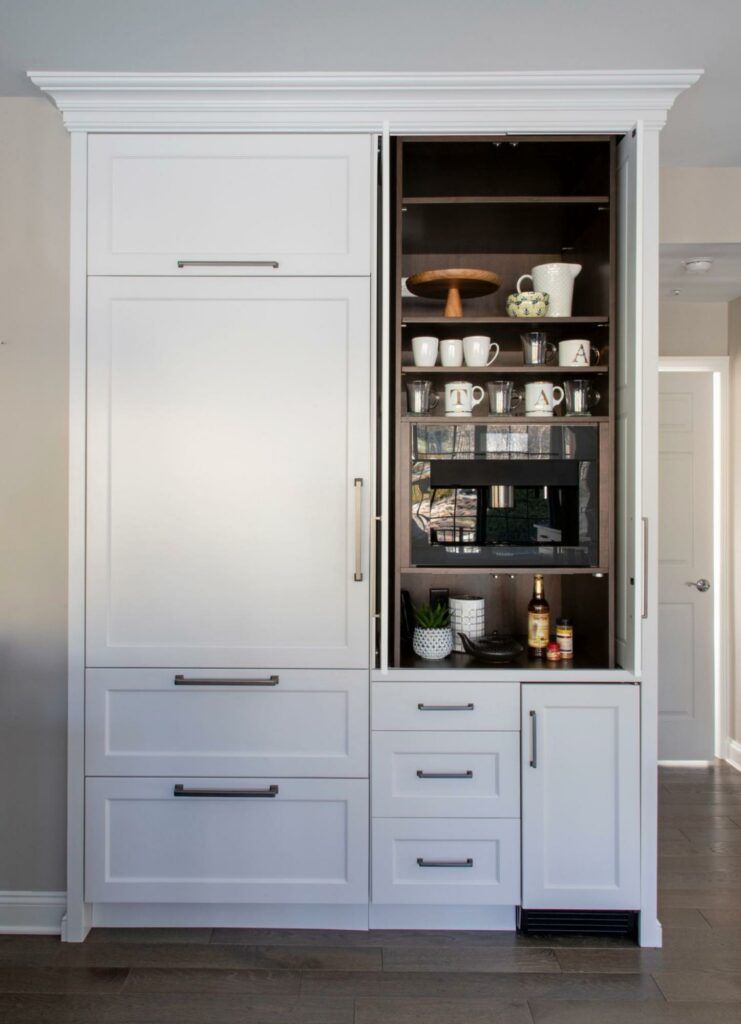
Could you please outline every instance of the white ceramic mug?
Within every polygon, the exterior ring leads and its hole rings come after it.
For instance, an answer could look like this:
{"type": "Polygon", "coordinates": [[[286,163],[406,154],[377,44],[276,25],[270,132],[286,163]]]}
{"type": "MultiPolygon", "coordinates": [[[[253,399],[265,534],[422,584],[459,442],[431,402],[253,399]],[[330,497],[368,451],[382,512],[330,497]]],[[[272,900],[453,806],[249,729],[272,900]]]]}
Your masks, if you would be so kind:
{"type": "Polygon", "coordinates": [[[412,339],[412,344],[414,363],[417,366],[434,366],[437,359],[439,343],[439,338],[428,336],[417,336],[412,339]]]}
{"type": "MultiPolygon", "coordinates": [[[[525,384],[525,410],[527,416],[553,416],[555,407],[559,405],[564,399],[564,390],[559,386],[549,381],[532,381],[525,384]]],[[[447,408],[447,394],[446,396],[446,410],[447,408]]]]}
{"type": "Polygon", "coordinates": [[[522,275],[517,284],[517,290],[521,291],[521,282],[529,278],[533,283],[534,290],[549,293],[548,317],[570,317],[572,313],[572,306],[574,281],[583,267],[578,264],[552,262],[538,265],[534,267],[531,274],[522,275]]]}
{"type": "Polygon", "coordinates": [[[483,401],[485,394],[484,389],[478,385],[474,386],[468,381],[452,381],[445,384],[445,415],[452,417],[470,417],[474,408],[483,401]]]}
{"type": "Polygon", "coordinates": [[[463,343],[461,339],[442,339],[439,346],[441,365],[448,367],[460,367],[463,363],[463,343]]]}
{"type": "Polygon", "coordinates": [[[500,347],[496,342],[492,342],[491,338],[487,336],[472,335],[463,338],[463,348],[466,365],[471,366],[489,366],[495,361],[500,351],[500,347]],[[491,350],[494,350],[494,354],[490,356],[491,350]]]}
{"type": "Polygon", "coordinates": [[[591,362],[598,363],[600,358],[600,351],[587,340],[581,339],[569,339],[559,342],[558,348],[558,362],[560,366],[571,366],[578,367],[589,366],[591,362]]]}

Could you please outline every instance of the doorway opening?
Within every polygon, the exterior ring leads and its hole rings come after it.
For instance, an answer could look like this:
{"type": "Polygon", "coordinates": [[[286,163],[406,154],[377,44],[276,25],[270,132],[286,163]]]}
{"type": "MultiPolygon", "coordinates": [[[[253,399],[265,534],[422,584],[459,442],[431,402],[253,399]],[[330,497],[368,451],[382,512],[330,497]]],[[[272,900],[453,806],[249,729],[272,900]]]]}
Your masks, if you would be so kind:
{"type": "Polygon", "coordinates": [[[664,357],[659,365],[659,764],[706,767],[715,757],[728,758],[729,715],[730,573],[728,458],[728,357],[664,357]]]}

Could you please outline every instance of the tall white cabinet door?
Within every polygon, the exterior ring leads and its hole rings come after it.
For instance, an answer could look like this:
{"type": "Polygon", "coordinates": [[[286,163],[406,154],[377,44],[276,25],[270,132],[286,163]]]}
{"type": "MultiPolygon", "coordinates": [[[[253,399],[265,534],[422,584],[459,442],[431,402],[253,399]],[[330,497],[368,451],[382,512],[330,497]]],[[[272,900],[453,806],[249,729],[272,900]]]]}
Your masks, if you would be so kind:
{"type": "Polygon", "coordinates": [[[138,666],[364,668],[369,666],[368,499],[370,463],[369,280],[288,278],[283,280],[100,278],[90,281],[88,339],[88,465],[87,662],[90,667],[138,666]]]}
{"type": "Polygon", "coordinates": [[[90,135],[88,177],[88,273],[95,275],[157,274],[162,275],[370,275],[372,212],[373,139],[367,134],[177,134],[104,134],[90,135]]]}
{"type": "Polygon", "coordinates": [[[522,799],[523,907],[535,909],[640,909],[639,688],[630,685],[527,684],[522,687],[522,799]]]}

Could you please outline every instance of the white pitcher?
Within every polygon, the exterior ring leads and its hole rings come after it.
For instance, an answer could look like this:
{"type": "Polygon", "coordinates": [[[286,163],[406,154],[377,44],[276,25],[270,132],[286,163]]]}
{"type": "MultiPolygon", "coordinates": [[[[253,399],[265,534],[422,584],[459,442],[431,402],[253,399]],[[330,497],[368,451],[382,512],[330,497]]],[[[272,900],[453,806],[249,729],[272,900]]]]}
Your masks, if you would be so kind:
{"type": "Polygon", "coordinates": [[[533,290],[541,292],[547,292],[550,298],[547,314],[550,317],[571,317],[574,281],[582,268],[580,264],[560,263],[555,262],[538,265],[533,268],[532,274],[525,274],[517,281],[517,289],[521,291],[521,282],[529,278],[533,283],[533,290]]]}

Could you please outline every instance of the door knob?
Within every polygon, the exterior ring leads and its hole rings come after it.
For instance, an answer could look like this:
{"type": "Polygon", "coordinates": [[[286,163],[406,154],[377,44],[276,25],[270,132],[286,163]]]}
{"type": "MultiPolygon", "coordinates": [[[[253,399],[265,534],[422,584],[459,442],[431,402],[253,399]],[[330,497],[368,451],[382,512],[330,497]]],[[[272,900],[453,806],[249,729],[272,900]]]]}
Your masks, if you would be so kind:
{"type": "Polygon", "coordinates": [[[696,581],[689,581],[686,586],[691,586],[696,588],[699,592],[704,593],[708,591],[711,586],[710,581],[704,578],[701,578],[696,581]]]}

